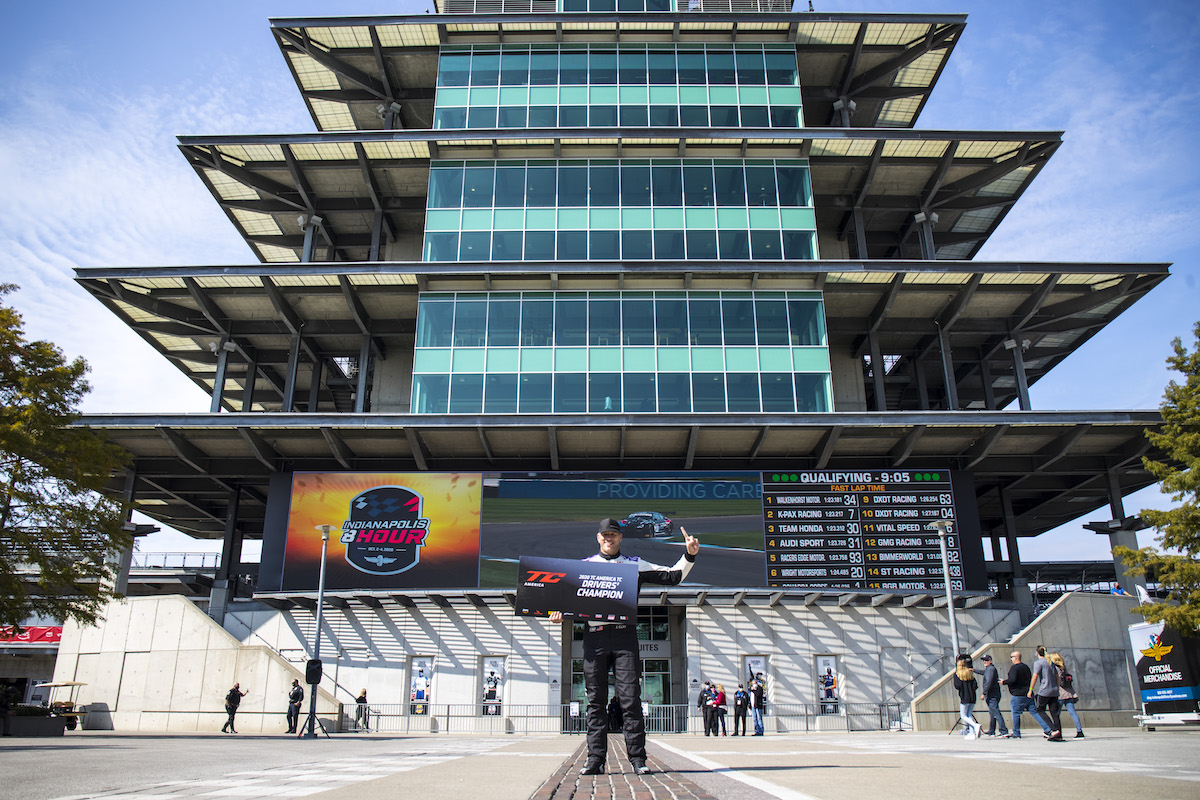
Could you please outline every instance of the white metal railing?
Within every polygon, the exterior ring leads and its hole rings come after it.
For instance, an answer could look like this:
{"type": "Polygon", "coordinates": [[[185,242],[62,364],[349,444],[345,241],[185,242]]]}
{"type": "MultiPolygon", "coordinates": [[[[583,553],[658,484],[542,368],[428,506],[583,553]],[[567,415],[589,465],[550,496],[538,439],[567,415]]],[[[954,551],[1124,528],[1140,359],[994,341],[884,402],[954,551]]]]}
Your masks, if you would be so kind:
{"type": "MultiPolygon", "coordinates": [[[[541,705],[437,704],[369,704],[361,712],[356,703],[343,703],[340,710],[338,730],[344,732],[403,733],[536,734],[555,733],[582,734],[586,732],[586,704],[541,705]]],[[[827,701],[823,703],[776,704],[768,708],[767,720],[773,731],[885,730],[912,727],[903,703],[850,703],[827,701]]],[[[653,734],[702,732],[703,726],[697,709],[688,705],[651,705],[646,716],[646,731],[653,734]]],[[[732,714],[728,714],[727,725],[732,725],[732,714]]]]}
{"type": "MultiPolygon", "coordinates": [[[[461,14],[554,13],[559,10],[555,0],[439,0],[440,13],[451,14],[461,14]]],[[[674,12],[723,13],[772,12],[783,13],[792,11],[793,0],[670,0],[674,12]]]]}
{"type": "Polygon", "coordinates": [[[221,553],[205,552],[186,552],[140,553],[136,552],[132,554],[131,568],[146,570],[161,569],[165,570],[188,569],[216,569],[220,562],[221,553]]]}

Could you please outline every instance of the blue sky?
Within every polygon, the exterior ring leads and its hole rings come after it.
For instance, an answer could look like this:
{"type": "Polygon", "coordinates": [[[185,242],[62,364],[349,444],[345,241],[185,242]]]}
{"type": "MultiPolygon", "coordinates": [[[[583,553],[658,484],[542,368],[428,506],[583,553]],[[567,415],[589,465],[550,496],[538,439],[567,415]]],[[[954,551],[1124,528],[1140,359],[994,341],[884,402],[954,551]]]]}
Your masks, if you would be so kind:
{"type": "MultiPolygon", "coordinates": [[[[6,40],[0,60],[0,279],[23,287],[10,301],[23,313],[29,336],[54,340],[69,354],[87,358],[94,390],[83,406],[89,412],[208,411],[208,398],[72,282],[74,267],[254,263],[254,258],[177,150],[175,135],[303,132],[315,130],[267,26],[270,17],[421,13],[432,4],[411,0],[396,2],[209,2],[201,6],[163,2],[83,2],[5,3],[6,40]]],[[[989,242],[978,260],[1173,262],[1172,277],[1031,389],[1034,409],[1145,409],[1157,407],[1169,374],[1164,364],[1173,336],[1189,341],[1192,324],[1200,317],[1200,237],[1197,136],[1200,120],[1200,3],[1177,0],[1144,5],[1130,2],[927,0],[835,2],[813,0],[818,12],[967,13],[968,27],[917,126],[924,129],[1064,131],[1064,144],[989,242]]],[[[1085,532],[1075,523],[1021,545],[1024,560],[1098,559],[1107,557],[1107,539],[1085,532]]],[[[164,533],[142,542],[141,550],[193,549],[186,537],[164,533]]],[[[1126,499],[1127,512],[1166,502],[1152,489],[1126,499]]],[[[1088,519],[1108,518],[1102,509],[1088,519]]]]}

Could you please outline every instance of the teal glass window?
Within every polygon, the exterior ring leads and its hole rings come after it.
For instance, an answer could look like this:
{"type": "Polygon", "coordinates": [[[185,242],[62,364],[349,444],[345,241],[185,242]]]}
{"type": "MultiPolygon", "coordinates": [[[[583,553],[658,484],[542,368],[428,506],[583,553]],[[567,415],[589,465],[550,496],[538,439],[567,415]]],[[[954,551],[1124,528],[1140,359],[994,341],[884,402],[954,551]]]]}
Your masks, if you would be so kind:
{"type": "Polygon", "coordinates": [[[485,376],[485,386],[483,412],[488,413],[516,413],[518,409],[517,398],[517,388],[518,376],[514,374],[497,374],[485,376]]]}
{"type": "MultiPolygon", "coordinates": [[[[734,44],[713,42],[701,45],[562,43],[552,49],[520,43],[468,45],[444,48],[439,57],[438,90],[435,94],[433,128],[440,129],[475,127],[562,127],[627,125],[631,127],[660,126],[734,126],[798,126],[801,106],[795,47],[778,43],[734,44]],[[555,120],[554,106],[570,98],[576,110],[555,120]],[[568,89],[591,85],[591,94],[571,95],[568,89]],[[529,93],[495,90],[534,87],[529,93]],[[714,105],[711,122],[707,106],[714,105]]],[[[618,0],[622,5],[645,5],[644,0],[618,0]]],[[[668,5],[670,0],[654,0],[668,5]]]]}
{"type": "Polygon", "coordinates": [[[814,292],[623,291],[561,292],[426,294],[419,299],[412,399],[413,413],[577,413],[620,410],[638,413],[761,411],[772,413],[830,410],[828,353],[825,347],[822,299],[814,292]]]}
{"type": "Polygon", "coordinates": [[[423,258],[429,261],[610,260],[798,259],[815,258],[815,213],[809,204],[812,186],[803,160],[749,161],[699,159],[599,160],[590,161],[518,160],[491,164],[456,161],[436,162],[431,166],[423,258]]]}
{"type": "Polygon", "coordinates": [[[621,378],[620,373],[593,373],[589,375],[588,386],[588,411],[593,413],[600,412],[618,412],[622,411],[621,378]]]}

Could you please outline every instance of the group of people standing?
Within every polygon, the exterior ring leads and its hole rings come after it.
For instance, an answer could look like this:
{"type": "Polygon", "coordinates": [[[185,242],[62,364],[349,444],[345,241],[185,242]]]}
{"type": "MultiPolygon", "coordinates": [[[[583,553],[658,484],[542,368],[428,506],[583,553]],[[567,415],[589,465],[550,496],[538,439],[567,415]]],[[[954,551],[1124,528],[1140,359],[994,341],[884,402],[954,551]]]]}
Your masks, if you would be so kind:
{"type": "MultiPolygon", "coordinates": [[[[739,683],[732,697],[732,703],[734,713],[733,736],[747,736],[747,715],[752,712],[754,735],[758,736],[764,733],[763,713],[765,706],[765,685],[760,672],[749,680],[749,685],[739,683]]],[[[699,694],[697,706],[701,713],[704,732],[705,736],[727,736],[726,720],[727,708],[731,701],[727,695],[724,684],[705,681],[699,694]]]]}
{"type": "Polygon", "coordinates": [[[1038,657],[1031,668],[1023,662],[1021,651],[1013,651],[1010,656],[1011,664],[1006,676],[1001,678],[990,654],[982,656],[983,669],[981,689],[970,655],[959,654],[952,682],[960,700],[960,720],[964,726],[963,735],[971,739],[999,734],[1003,738],[1021,738],[1021,715],[1028,712],[1041,728],[1046,739],[1055,742],[1063,741],[1060,713],[1065,707],[1077,728],[1075,738],[1085,738],[1075,705],[1079,697],[1074,684],[1074,677],[1067,669],[1064,659],[1057,653],[1047,654],[1045,647],[1039,645],[1036,649],[1038,657]],[[981,693],[989,710],[989,729],[985,732],[972,716],[973,709],[981,693]],[[1007,687],[1011,696],[1010,707],[1013,728],[1010,732],[999,706],[1002,684],[1007,687]]]}

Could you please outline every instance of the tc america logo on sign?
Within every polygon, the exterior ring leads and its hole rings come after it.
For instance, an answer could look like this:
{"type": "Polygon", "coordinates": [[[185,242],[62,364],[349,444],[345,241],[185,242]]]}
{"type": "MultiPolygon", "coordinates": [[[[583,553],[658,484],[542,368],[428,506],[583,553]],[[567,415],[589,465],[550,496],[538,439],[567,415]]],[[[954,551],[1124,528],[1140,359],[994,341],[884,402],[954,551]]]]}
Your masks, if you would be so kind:
{"type": "Polygon", "coordinates": [[[430,520],[422,514],[423,499],[421,495],[404,486],[384,486],[372,488],[358,495],[350,502],[349,517],[343,524],[340,540],[345,546],[345,556],[348,563],[360,571],[374,575],[389,575],[401,573],[418,565],[421,548],[425,546],[430,532],[430,520]]]}

